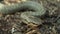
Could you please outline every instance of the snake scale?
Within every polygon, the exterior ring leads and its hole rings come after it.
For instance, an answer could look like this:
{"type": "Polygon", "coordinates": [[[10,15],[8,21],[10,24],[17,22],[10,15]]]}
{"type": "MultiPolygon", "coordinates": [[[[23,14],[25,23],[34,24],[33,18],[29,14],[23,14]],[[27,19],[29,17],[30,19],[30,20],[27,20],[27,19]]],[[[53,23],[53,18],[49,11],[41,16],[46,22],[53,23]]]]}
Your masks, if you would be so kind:
{"type": "Polygon", "coordinates": [[[25,1],[27,2],[17,3],[13,5],[7,5],[0,3],[0,13],[5,14],[9,14],[14,13],[18,11],[20,11],[24,9],[30,10],[32,11],[26,11],[22,13],[21,12],[21,17],[23,20],[27,20],[24,22],[28,22],[26,21],[31,22],[32,22],[36,24],[41,24],[41,19],[37,18],[37,16],[39,16],[44,15],[46,11],[45,10],[44,8],[40,3],[32,1],[25,1]]]}

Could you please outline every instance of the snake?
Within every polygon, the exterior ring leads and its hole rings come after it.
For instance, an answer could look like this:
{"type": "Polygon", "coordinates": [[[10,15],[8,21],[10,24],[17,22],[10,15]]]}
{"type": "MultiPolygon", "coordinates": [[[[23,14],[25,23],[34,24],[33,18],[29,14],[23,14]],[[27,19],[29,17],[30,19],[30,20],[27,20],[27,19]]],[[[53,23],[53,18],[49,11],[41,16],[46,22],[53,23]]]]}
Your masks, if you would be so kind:
{"type": "Polygon", "coordinates": [[[40,23],[41,25],[41,21],[43,21],[36,16],[41,16],[45,14],[46,11],[42,4],[41,4],[37,2],[31,1],[27,1],[25,2],[18,3],[11,5],[7,5],[0,3],[0,13],[3,14],[9,14],[17,12],[21,12],[19,11],[23,10],[25,11],[21,13],[21,15],[22,21],[26,22],[31,22],[39,25],[40,23]],[[24,21],[24,20],[25,20],[26,21],[24,21]]]}

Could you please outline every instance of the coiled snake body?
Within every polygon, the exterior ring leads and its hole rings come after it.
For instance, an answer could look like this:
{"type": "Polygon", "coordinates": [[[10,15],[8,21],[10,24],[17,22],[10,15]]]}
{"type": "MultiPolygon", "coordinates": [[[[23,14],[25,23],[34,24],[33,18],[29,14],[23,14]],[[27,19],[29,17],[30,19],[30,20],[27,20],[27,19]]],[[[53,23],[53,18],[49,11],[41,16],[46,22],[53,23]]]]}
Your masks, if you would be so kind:
{"type": "Polygon", "coordinates": [[[25,1],[27,2],[17,3],[13,5],[5,5],[1,3],[0,4],[0,13],[4,14],[15,13],[17,11],[19,11],[25,9],[31,10],[33,11],[28,11],[24,12],[21,14],[21,18],[27,20],[28,22],[32,22],[38,24],[42,24],[40,22],[42,21],[38,18],[34,16],[40,16],[44,14],[45,14],[46,11],[45,10],[43,6],[36,2],[29,1],[25,1]]]}

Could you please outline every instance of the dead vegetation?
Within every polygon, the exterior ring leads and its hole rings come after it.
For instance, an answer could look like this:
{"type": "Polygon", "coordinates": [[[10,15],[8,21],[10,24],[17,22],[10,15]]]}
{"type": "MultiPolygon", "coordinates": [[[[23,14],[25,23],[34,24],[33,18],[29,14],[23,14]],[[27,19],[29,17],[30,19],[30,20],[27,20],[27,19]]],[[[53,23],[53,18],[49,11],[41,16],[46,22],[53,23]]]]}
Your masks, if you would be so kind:
{"type": "MultiPolygon", "coordinates": [[[[0,34],[11,34],[14,33],[14,34],[17,34],[16,32],[20,32],[21,34],[60,34],[60,0],[27,0],[27,1],[36,1],[39,2],[40,4],[43,4],[43,5],[46,8],[46,11],[47,11],[46,15],[41,17],[41,19],[43,19],[44,23],[42,23],[41,25],[37,25],[32,23],[31,24],[27,24],[21,21],[21,19],[20,19],[20,13],[18,12],[14,14],[11,14],[11,15],[2,15],[0,14],[1,15],[0,17],[0,34]],[[12,32],[12,29],[13,29],[13,32],[12,32]],[[14,29],[13,28],[14,28],[14,29]]],[[[19,34],[19,33],[18,34],[19,34]]]]}

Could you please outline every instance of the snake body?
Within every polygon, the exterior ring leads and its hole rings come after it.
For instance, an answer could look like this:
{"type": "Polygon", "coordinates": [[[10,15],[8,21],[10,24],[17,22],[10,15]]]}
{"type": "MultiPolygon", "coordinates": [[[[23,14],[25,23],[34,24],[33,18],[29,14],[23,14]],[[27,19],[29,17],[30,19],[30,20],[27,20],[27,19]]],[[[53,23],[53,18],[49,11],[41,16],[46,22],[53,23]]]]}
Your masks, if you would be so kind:
{"type": "MultiPolygon", "coordinates": [[[[23,12],[21,15],[22,18],[27,20],[28,22],[32,21],[30,22],[36,22],[36,21],[40,22],[40,19],[36,17],[33,16],[39,16],[40,16],[44,14],[45,14],[46,11],[45,11],[44,7],[40,4],[36,2],[30,1],[25,1],[27,2],[17,3],[13,5],[5,5],[1,3],[0,4],[0,13],[5,14],[14,13],[18,11],[20,11],[24,9],[32,10],[34,11],[31,11],[23,12]],[[35,18],[28,18],[32,16],[35,18]]],[[[41,23],[37,23],[35,24],[39,24],[41,23]]]]}

